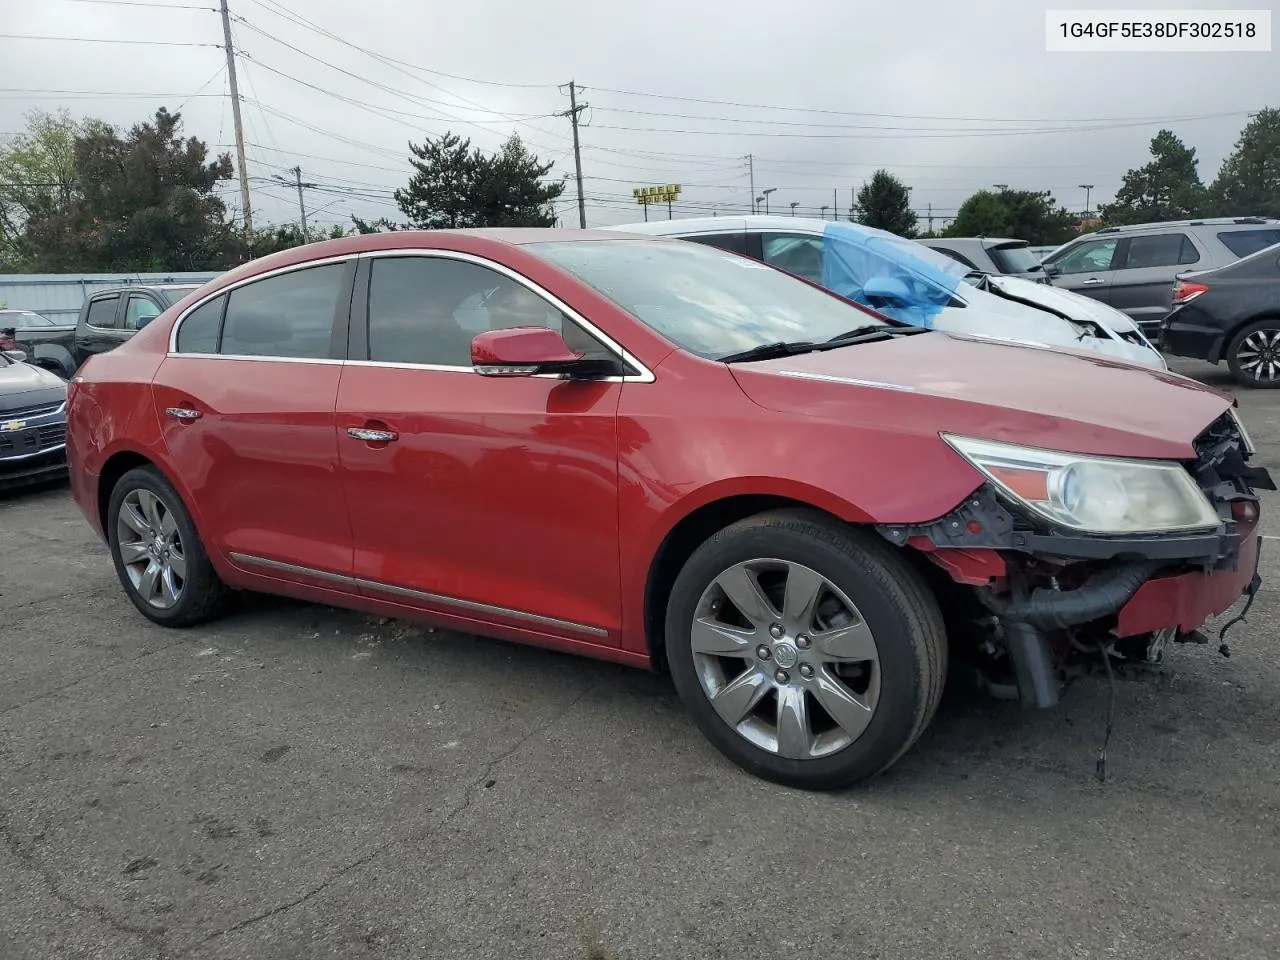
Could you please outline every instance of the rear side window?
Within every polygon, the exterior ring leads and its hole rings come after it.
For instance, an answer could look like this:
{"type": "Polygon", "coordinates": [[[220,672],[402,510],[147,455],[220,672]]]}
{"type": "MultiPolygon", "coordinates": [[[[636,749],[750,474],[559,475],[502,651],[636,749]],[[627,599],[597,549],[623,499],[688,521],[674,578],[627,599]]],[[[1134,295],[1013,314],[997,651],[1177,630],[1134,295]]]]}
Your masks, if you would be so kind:
{"type": "Polygon", "coordinates": [[[111,295],[91,301],[86,321],[88,325],[101,329],[111,329],[115,327],[115,317],[119,296],[111,295]]]}
{"type": "Polygon", "coordinates": [[[977,265],[961,254],[951,249],[944,247],[932,247],[930,248],[974,270],[978,269],[977,265]]]}
{"type": "Polygon", "coordinates": [[[1265,229],[1261,230],[1246,230],[1222,232],[1217,234],[1217,238],[1238,258],[1243,258],[1275,244],[1280,242],[1280,229],[1265,229]]]}
{"type": "Polygon", "coordinates": [[[745,234],[741,231],[728,233],[680,237],[679,239],[711,246],[739,254],[746,255],[746,241],[745,234]]]}
{"type": "Polygon", "coordinates": [[[217,352],[218,338],[226,295],[215,298],[203,304],[187,315],[179,327],[176,345],[177,353],[192,353],[213,354],[217,352]]]}
{"type": "Polygon", "coordinates": [[[1128,248],[1123,262],[1117,269],[1137,269],[1180,265],[1197,263],[1200,257],[1189,237],[1181,233],[1132,237],[1128,242],[1128,248]]]}
{"type": "Polygon", "coordinates": [[[330,357],[333,326],[345,265],[337,263],[302,269],[253,282],[230,292],[223,325],[219,354],[226,355],[306,359],[321,359],[330,357]]]}

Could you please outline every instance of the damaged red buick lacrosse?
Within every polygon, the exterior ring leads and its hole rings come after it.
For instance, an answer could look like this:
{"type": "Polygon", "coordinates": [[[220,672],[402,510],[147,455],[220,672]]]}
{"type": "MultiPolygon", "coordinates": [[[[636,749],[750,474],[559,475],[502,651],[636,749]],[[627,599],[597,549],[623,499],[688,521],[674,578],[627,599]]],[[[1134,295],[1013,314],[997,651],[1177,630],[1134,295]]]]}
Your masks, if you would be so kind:
{"type": "Polygon", "coordinates": [[[829,789],[877,775],[906,752],[935,714],[950,660],[976,668],[997,692],[1038,708],[1055,705],[1066,671],[1108,658],[1153,660],[1167,641],[1193,639],[1206,619],[1257,591],[1258,488],[1274,489],[1227,397],[1186,378],[1096,356],[965,337],[900,324],[763,264],[698,244],[595,231],[501,230],[387,233],[327,241],[265,257],[220,276],[163,313],[118,349],[91,358],[70,384],[68,449],[75,500],[108,545],[124,591],[142,614],[159,624],[182,627],[213,617],[236,589],[281,594],[669,671],[696,724],[719,750],[751,773],[800,788],[829,789]]]}

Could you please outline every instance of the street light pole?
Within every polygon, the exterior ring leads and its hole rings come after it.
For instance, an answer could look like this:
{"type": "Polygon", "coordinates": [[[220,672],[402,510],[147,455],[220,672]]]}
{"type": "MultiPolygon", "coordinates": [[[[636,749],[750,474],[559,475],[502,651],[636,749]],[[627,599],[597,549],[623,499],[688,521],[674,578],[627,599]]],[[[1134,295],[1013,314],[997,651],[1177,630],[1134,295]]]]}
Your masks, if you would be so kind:
{"type": "Polygon", "coordinates": [[[790,205],[791,212],[791,216],[794,217],[795,215],[795,209],[798,205],[798,202],[791,202],[790,205]]]}
{"type": "Polygon", "coordinates": [[[825,211],[829,208],[828,205],[823,205],[821,208],[821,218],[825,220],[825,211]]]}
{"type": "Polygon", "coordinates": [[[761,191],[764,199],[766,216],[769,212],[769,195],[777,190],[777,188],[768,188],[761,191]]]}

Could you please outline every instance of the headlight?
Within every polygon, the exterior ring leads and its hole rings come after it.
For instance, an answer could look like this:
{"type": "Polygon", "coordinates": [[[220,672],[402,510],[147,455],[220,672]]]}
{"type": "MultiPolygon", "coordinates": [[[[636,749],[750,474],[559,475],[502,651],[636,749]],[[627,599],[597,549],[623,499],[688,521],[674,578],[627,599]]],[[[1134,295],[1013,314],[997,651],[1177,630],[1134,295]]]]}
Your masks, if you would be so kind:
{"type": "Polygon", "coordinates": [[[1222,520],[1187,471],[1178,463],[1121,459],[1070,454],[944,434],[942,438],[1008,496],[1054,524],[1088,534],[1140,534],[1215,528],[1222,520]]]}

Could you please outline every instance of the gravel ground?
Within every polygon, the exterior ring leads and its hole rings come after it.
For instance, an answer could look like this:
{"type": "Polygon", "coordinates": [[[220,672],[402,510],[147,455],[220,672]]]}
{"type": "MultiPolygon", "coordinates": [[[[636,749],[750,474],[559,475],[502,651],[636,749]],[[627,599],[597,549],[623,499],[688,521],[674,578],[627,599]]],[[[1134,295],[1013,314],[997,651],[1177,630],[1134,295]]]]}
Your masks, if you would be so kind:
{"type": "MultiPolygon", "coordinates": [[[[1086,958],[1269,958],[1280,955],[1280,746],[1276,592],[1265,588],[1225,660],[1208,647],[1173,649],[1162,676],[1120,685],[1107,783],[1093,777],[1108,695],[1104,679],[1077,681],[1057,711],[1031,713],[954,686],[926,737],[887,775],[860,790],[825,796],[788,791],[742,775],[710,749],[686,718],[666,679],[621,667],[293,602],[257,598],[230,618],[184,633],[149,626],[124,599],[108,560],[60,485],[0,497],[0,956],[3,960],[103,958],[638,958],[1086,958]]],[[[1280,468],[1280,393],[1242,392],[1242,411],[1266,465],[1280,468]]],[[[1280,584],[1280,545],[1262,556],[1267,584],[1280,584]]],[[[1222,371],[1182,363],[1180,369],[1227,387],[1222,371]]],[[[1280,497],[1267,495],[1269,532],[1280,532],[1280,497]]]]}

